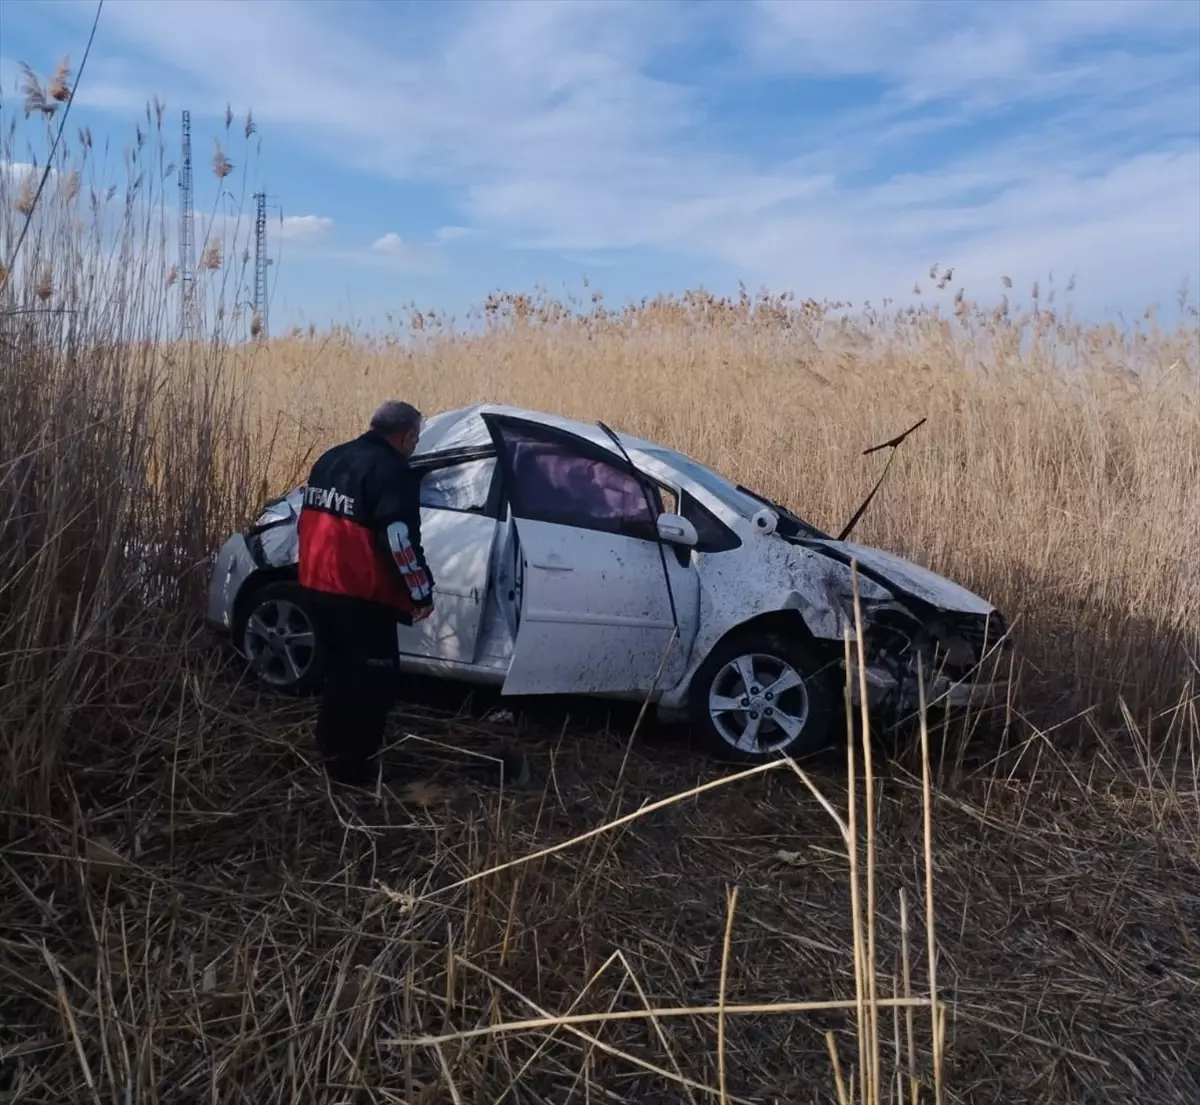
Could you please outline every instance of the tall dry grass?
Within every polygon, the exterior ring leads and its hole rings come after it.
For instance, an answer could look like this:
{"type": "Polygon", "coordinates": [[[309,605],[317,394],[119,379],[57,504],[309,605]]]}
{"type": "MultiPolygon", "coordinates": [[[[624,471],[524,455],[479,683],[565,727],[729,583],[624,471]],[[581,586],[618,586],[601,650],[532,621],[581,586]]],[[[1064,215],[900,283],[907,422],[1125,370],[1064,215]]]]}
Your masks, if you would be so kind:
{"type": "Polygon", "coordinates": [[[194,616],[205,585],[203,570],[214,544],[243,517],[257,487],[255,471],[262,441],[249,427],[232,336],[239,323],[238,272],[201,269],[196,289],[204,340],[181,346],[171,253],[176,231],[167,202],[174,169],[167,163],[163,108],[153,104],[124,152],[125,187],[107,182],[106,151],[96,151],[87,128],[60,145],[46,175],[45,151],[53,148],[58,101],[28,74],[25,100],[45,117],[44,150],[34,146],[21,159],[12,126],[0,156],[0,408],[0,725],[3,729],[0,798],[8,808],[45,803],[64,742],[120,736],[124,712],[168,701],[184,675],[178,662],[195,636],[194,616]],[[39,204],[32,203],[43,175],[47,177],[39,204]]]}
{"type": "Polygon", "coordinates": [[[897,308],[848,315],[833,306],[765,296],[726,302],[700,292],[621,309],[518,296],[499,297],[466,325],[420,315],[390,340],[342,332],[278,339],[255,353],[254,401],[266,415],[296,418],[298,437],[326,443],[357,430],[382,395],[401,394],[430,412],[481,400],[502,401],[610,424],[680,448],[836,533],[872,484],[884,460],[859,454],[924,416],[930,420],[903,448],[855,538],[918,557],[1017,615],[1027,678],[1053,709],[1068,712],[1123,695],[1137,712],[1153,708],[1194,674],[1200,630],[1200,340],[1194,307],[1176,329],[1165,330],[1150,313],[1135,329],[1079,323],[1037,290],[1025,303],[988,311],[962,299],[952,314],[897,308]]]}
{"type": "MultiPolygon", "coordinates": [[[[1198,888],[1196,671],[1200,358],[1194,321],[1172,332],[1077,325],[1046,301],[992,315],[961,301],[957,312],[861,311],[769,298],[725,302],[697,293],[620,310],[541,297],[500,296],[463,325],[425,313],[388,339],[344,330],[250,342],[237,164],[231,115],[215,161],[220,236],[199,243],[199,339],[180,344],[169,196],[173,126],[152,106],[125,155],[120,189],[84,131],[59,151],[39,205],[29,176],[0,175],[0,265],[29,218],[29,233],[0,293],[0,796],[8,840],[0,854],[0,1090],[12,1100],[533,1101],[1007,1100],[1194,1101],[1196,1022],[1184,1002],[1199,965],[1186,922],[1198,888]],[[926,770],[871,764],[872,746],[848,741],[862,795],[841,774],[804,780],[785,765],[739,779],[710,775],[670,742],[625,754],[621,738],[571,719],[522,736],[548,781],[544,792],[490,799],[418,786],[396,799],[339,801],[313,781],[307,708],[267,701],[220,670],[197,624],[208,553],[268,494],[297,478],[312,450],[356,429],[385,394],[411,398],[427,411],[488,398],[604,420],[684,449],[835,528],[875,475],[857,453],[921,416],[860,536],[923,557],[1021,616],[1018,633],[1035,724],[1016,725],[1015,751],[935,790],[926,770]],[[1115,730],[1089,714],[1101,756],[1072,762],[1047,727],[1085,706],[1116,710],[1115,730]]],[[[405,747],[469,746],[491,731],[470,711],[416,701],[402,716],[405,747]]],[[[65,69],[39,96],[49,150],[65,69]]]]}

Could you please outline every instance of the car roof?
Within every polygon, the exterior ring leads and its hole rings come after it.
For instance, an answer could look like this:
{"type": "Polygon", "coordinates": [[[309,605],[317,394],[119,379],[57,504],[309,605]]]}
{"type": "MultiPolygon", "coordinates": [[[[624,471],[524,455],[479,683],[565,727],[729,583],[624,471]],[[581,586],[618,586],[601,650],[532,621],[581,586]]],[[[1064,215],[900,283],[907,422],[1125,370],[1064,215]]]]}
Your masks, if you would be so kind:
{"type": "MultiPolygon", "coordinates": [[[[414,459],[448,453],[458,453],[492,445],[492,439],[483,420],[485,415],[497,415],[521,419],[573,434],[618,457],[620,453],[610,437],[594,422],[585,422],[539,411],[494,403],[481,403],[436,413],[425,419],[420,440],[414,459]]],[[[666,478],[699,499],[729,525],[737,528],[743,520],[742,514],[707,484],[696,479],[695,470],[707,471],[723,483],[726,478],[697,460],[670,448],[613,429],[632,462],[643,471],[656,478],[666,478]]]]}
{"type": "MultiPolygon", "coordinates": [[[[619,455],[610,437],[594,422],[585,422],[533,410],[492,403],[481,403],[434,414],[425,419],[415,456],[469,449],[491,444],[491,438],[483,419],[485,413],[522,419],[574,434],[600,447],[619,455]]],[[[619,441],[631,454],[661,447],[617,430],[619,441]]]]}

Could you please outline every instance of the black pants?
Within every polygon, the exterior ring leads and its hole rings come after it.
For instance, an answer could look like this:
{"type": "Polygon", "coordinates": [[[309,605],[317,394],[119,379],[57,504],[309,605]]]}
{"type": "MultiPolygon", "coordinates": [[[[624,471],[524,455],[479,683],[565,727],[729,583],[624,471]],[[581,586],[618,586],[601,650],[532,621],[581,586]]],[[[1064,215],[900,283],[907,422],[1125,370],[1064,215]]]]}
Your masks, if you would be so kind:
{"type": "Polygon", "coordinates": [[[313,605],[328,658],[326,681],[316,729],[316,745],[331,778],[356,786],[374,780],[388,716],[396,699],[399,674],[397,628],[400,615],[384,606],[313,592],[313,605]]]}

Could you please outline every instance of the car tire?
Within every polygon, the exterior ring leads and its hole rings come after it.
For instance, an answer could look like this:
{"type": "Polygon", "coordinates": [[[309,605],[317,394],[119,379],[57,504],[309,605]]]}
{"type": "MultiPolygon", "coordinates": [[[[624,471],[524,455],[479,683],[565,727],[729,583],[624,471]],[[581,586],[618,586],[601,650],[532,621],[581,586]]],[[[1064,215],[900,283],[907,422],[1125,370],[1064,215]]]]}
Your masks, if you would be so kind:
{"type": "Polygon", "coordinates": [[[709,752],[726,761],[749,765],[774,760],[785,754],[796,760],[831,747],[834,724],[838,716],[838,701],[833,673],[838,669],[824,660],[810,645],[796,637],[775,632],[750,630],[722,640],[699,667],[691,683],[689,709],[693,729],[709,752]],[[739,747],[736,742],[750,724],[757,724],[757,738],[752,745],[739,747]],[[752,663],[755,678],[749,689],[744,686],[745,663],[752,663]],[[771,690],[771,683],[786,675],[788,684],[778,691],[771,690]],[[721,709],[723,703],[737,702],[735,709],[721,709]],[[792,723],[787,728],[779,723],[784,716],[792,723]]]}
{"type": "Polygon", "coordinates": [[[237,648],[254,680],[269,691],[303,698],[316,692],[324,680],[328,660],[317,618],[307,590],[291,580],[277,580],[255,589],[244,605],[235,634],[237,648]]]}

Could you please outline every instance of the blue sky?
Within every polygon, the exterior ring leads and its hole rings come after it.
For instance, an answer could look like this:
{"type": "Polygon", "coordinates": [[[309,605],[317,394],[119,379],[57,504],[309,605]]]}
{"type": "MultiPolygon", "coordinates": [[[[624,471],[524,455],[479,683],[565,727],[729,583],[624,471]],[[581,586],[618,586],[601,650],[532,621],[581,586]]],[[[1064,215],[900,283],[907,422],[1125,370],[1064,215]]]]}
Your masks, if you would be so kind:
{"type": "MultiPolygon", "coordinates": [[[[998,301],[1006,275],[1020,293],[1052,274],[1060,287],[1074,274],[1076,311],[1094,317],[1172,303],[1183,278],[1200,284],[1200,4],[1195,0],[945,3],[932,0],[742,0],[738,3],[604,0],[418,3],[413,0],[107,0],[70,120],[122,146],[154,94],[166,103],[173,144],[181,107],[192,111],[198,211],[211,205],[217,184],[207,168],[227,104],[256,118],[262,150],[250,160],[236,141],[229,156],[273,196],[272,251],[279,253],[271,322],[374,320],[408,302],[458,313],[495,290],[580,290],[585,277],[612,302],[703,285],[722,293],[744,283],[817,298],[912,302],[915,282],[928,302],[964,287],[971,298],[998,301]],[[952,285],[938,294],[927,277],[932,263],[955,268],[952,285]]],[[[0,73],[8,116],[17,106],[18,61],[47,74],[64,53],[77,69],[95,10],[92,0],[5,0],[0,6],[0,73]]]]}

